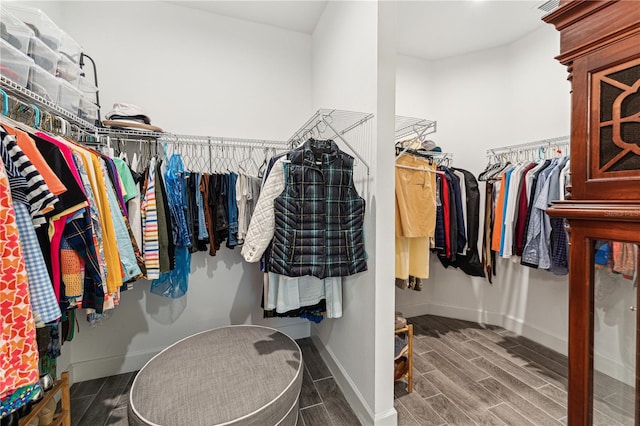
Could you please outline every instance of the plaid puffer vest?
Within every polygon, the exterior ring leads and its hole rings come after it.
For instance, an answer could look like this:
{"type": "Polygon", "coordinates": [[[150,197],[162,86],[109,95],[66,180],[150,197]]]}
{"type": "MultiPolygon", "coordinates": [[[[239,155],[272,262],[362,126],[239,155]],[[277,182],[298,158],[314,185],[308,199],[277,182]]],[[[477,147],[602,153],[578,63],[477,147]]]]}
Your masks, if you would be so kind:
{"type": "Polygon", "coordinates": [[[274,200],[275,218],[275,230],[269,262],[269,271],[291,277],[310,275],[320,278],[346,276],[367,270],[364,240],[364,224],[365,202],[358,194],[353,183],[353,157],[339,150],[335,142],[310,139],[299,148],[290,152],[287,159],[291,162],[285,163],[285,190],[274,200]]]}

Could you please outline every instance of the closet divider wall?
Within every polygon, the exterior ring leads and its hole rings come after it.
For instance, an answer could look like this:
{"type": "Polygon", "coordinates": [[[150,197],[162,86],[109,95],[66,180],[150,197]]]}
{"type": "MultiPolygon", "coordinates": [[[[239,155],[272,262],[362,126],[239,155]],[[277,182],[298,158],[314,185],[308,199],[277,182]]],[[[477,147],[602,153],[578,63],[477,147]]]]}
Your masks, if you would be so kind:
{"type": "MultiPolygon", "coordinates": [[[[55,11],[53,16],[93,54],[101,70],[101,99],[105,105],[124,100],[141,105],[154,105],[154,119],[164,127],[184,133],[206,133],[213,128],[224,134],[243,134],[258,137],[281,138],[283,131],[304,120],[311,111],[322,105],[339,105],[344,108],[378,113],[377,91],[384,87],[387,98],[383,108],[393,105],[392,92],[393,61],[380,62],[379,70],[375,65],[382,51],[395,53],[390,44],[384,48],[377,43],[379,25],[393,27],[387,4],[329,2],[313,34],[291,31],[195,10],[168,2],[154,2],[152,7],[142,2],[113,3],[105,2],[48,2],[41,7],[55,11]],[[132,40],[136,43],[120,42],[117,57],[113,57],[113,40],[104,37],[112,27],[118,21],[120,40],[132,40]],[[190,64],[178,72],[174,66],[154,67],[145,62],[148,57],[168,58],[173,64],[190,64]],[[377,75],[384,66],[386,70],[384,82],[377,75]],[[90,20],[89,16],[101,16],[100,21],[90,20]]],[[[189,310],[185,311],[186,299],[158,300],[134,288],[130,297],[122,299],[124,315],[115,315],[96,332],[88,333],[83,324],[71,357],[75,378],[87,379],[136,369],[155,353],[186,334],[229,323],[262,322],[261,313],[254,304],[260,293],[248,284],[261,278],[258,270],[234,259],[236,255],[224,250],[214,262],[206,262],[204,256],[194,255],[192,280],[204,284],[187,294],[189,310]]],[[[332,369],[340,386],[351,389],[349,400],[365,423],[389,420],[394,416],[392,393],[384,385],[389,372],[375,361],[391,351],[392,342],[377,339],[376,317],[391,316],[393,309],[388,303],[390,294],[379,292],[374,272],[353,279],[349,289],[350,314],[337,324],[321,324],[315,332],[338,367],[332,369]],[[359,357],[352,348],[359,348],[368,355],[359,357]]],[[[381,173],[381,159],[374,140],[381,127],[371,119],[364,149],[358,151],[371,167],[370,177],[366,178],[366,168],[356,164],[356,178],[370,207],[366,218],[370,260],[374,264],[377,247],[383,247],[383,240],[376,241],[376,218],[387,209],[386,195],[377,188],[386,186],[386,173],[381,173]]],[[[309,322],[275,320],[268,322],[294,337],[309,336],[309,322]]],[[[378,249],[380,271],[391,256],[378,249]]],[[[393,111],[384,121],[393,121],[393,111]]]]}

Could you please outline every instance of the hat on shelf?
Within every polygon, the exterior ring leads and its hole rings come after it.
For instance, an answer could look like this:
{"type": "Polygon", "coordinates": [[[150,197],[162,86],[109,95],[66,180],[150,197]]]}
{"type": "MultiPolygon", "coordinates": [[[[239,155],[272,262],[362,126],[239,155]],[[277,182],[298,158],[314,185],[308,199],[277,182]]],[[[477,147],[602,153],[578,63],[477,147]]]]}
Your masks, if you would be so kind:
{"type": "Polygon", "coordinates": [[[162,132],[162,129],[156,126],[151,125],[151,120],[138,105],[123,103],[114,103],[112,111],[106,114],[106,120],[102,120],[105,126],[143,130],[147,130],[157,132],[162,132]]]}
{"type": "Polygon", "coordinates": [[[426,140],[422,142],[422,144],[421,148],[428,151],[441,151],[441,149],[437,146],[435,142],[431,140],[426,140]]]}

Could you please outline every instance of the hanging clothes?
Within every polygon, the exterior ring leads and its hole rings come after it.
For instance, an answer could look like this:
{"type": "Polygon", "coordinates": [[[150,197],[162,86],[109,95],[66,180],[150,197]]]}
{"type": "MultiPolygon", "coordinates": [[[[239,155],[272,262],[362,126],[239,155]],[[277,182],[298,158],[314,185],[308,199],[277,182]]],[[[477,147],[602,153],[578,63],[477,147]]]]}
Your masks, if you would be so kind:
{"type": "Polygon", "coordinates": [[[322,278],[351,275],[367,270],[364,243],[364,217],[365,201],[358,195],[353,182],[353,158],[339,149],[335,142],[310,139],[299,148],[289,152],[285,169],[285,190],[275,200],[276,222],[269,266],[269,271],[288,276],[299,276],[310,275],[322,278]]]}
{"type": "MultiPolygon", "coordinates": [[[[282,194],[301,181],[295,178],[305,173],[311,173],[307,169],[319,170],[337,159],[343,162],[350,157],[338,150],[334,142],[309,141],[299,148],[281,157],[275,156],[269,161],[263,176],[263,181],[247,231],[241,252],[246,261],[253,262],[263,261],[266,271],[271,268],[273,255],[280,256],[271,243],[280,224],[276,223],[276,210],[273,204],[290,196],[282,194]],[[313,152],[313,148],[319,149],[317,159],[313,152]]],[[[264,275],[263,296],[264,317],[283,317],[296,316],[318,322],[325,318],[338,318],[342,316],[342,276],[319,278],[309,274],[295,277],[271,271],[264,275]]],[[[331,194],[334,188],[346,189],[343,196],[352,197],[353,186],[350,169],[343,175],[338,166],[326,174],[331,194]]],[[[353,217],[349,213],[353,206],[343,209],[344,198],[338,197],[335,201],[330,197],[331,203],[330,208],[341,208],[343,218],[353,217]]],[[[325,183],[308,179],[314,189],[320,188],[325,183]]],[[[318,204],[317,213],[323,211],[318,204]]],[[[259,193],[256,188],[253,193],[259,193]]]]}
{"type": "Polygon", "coordinates": [[[478,241],[479,227],[480,194],[477,180],[471,172],[456,167],[454,171],[461,184],[462,205],[464,209],[464,222],[466,225],[466,244],[462,252],[457,255],[457,263],[452,263],[452,266],[457,266],[468,275],[472,276],[481,277],[485,277],[477,245],[478,241]]]}
{"type": "Polygon", "coordinates": [[[548,270],[557,275],[564,275],[568,273],[568,243],[563,219],[551,219],[546,213],[546,209],[555,201],[560,199],[564,195],[566,179],[562,176],[569,158],[565,156],[537,162],[526,161],[514,164],[507,163],[501,166],[491,165],[480,176],[487,181],[482,261],[489,280],[495,273],[495,257],[509,258],[526,266],[548,270]]]}
{"type": "Polygon", "coordinates": [[[170,159],[165,172],[166,194],[166,200],[169,207],[168,211],[170,220],[170,226],[172,242],[175,248],[175,259],[169,271],[161,273],[159,277],[152,282],[151,292],[167,297],[174,298],[182,297],[188,291],[188,282],[190,271],[191,254],[189,250],[192,244],[191,239],[192,235],[189,231],[188,223],[186,218],[190,215],[187,204],[184,199],[185,191],[184,168],[180,154],[173,154],[170,159]]]}
{"type": "Polygon", "coordinates": [[[396,285],[402,288],[408,286],[409,276],[425,279],[429,278],[429,255],[430,241],[434,236],[436,221],[436,163],[431,159],[405,154],[396,160],[395,175],[396,182],[395,189],[396,224],[395,251],[395,269],[396,285]]]}
{"type": "Polygon", "coordinates": [[[18,235],[18,228],[8,179],[4,164],[0,162],[0,236],[0,251],[3,255],[0,259],[0,291],[2,298],[0,305],[0,316],[2,328],[2,340],[3,344],[0,350],[0,398],[4,399],[8,395],[22,387],[32,385],[38,382],[38,355],[36,341],[35,325],[31,308],[27,274],[23,254],[18,235]]]}

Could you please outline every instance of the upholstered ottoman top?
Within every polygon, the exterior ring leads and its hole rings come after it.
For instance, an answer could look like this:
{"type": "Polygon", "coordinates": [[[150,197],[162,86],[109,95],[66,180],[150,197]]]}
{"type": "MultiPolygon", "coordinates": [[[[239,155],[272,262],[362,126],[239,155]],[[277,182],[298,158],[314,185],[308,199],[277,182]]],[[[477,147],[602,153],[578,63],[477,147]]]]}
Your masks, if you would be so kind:
{"type": "Polygon", "coordinates": [[[257,326],[229,326],[203,332],[186,338],[165,349],[148,362],[138,373],[131,388],[129,404],[129,424],[136,425],[188,426],[211,425],[277,425],[297,405],[302,379],[302,361],[301,352],[295,341],[274,329],[257,326]]]}

